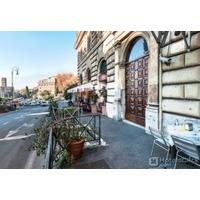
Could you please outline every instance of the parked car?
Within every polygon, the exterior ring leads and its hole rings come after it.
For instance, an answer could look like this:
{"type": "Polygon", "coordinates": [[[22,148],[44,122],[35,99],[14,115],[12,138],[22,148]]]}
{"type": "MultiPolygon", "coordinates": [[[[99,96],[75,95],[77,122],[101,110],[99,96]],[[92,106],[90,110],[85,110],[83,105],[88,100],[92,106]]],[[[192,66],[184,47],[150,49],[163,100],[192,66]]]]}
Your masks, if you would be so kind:
{"type": "Polygon", "coordinates": [[[49,106],[50,105],[48,101],[43,101],[39,104],[42,106],[49,106]]]}
{"type": "Polygon", "coordinates": [[[36,106],[38,104],[34,101],[33,101],[29,104],[32,106],[36,106]]]}

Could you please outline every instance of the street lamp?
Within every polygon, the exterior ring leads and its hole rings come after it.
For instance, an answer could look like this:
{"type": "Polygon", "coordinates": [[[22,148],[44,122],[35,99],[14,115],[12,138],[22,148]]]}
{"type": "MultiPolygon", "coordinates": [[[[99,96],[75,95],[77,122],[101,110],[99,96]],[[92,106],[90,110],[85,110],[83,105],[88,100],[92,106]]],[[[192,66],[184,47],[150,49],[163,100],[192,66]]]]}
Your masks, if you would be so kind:
{"type": "Polygon", "coordinates": [[[12,69],[11,73],[12,87],[12,103],[13,105],[14,94],[14,90],[13,79],[13,75],[15,71],[17,76],[18,74],[19,76],[19,67],[14,66],[12,69]]]}

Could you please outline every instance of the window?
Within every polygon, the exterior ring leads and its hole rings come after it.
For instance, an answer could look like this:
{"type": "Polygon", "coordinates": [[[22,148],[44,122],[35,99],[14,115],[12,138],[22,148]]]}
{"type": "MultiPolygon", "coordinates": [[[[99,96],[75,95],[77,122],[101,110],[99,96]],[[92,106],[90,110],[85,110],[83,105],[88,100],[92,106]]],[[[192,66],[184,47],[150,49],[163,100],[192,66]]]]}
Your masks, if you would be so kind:
{"type": "Polygon", "coordinates": [[[148,54],[148,47],[146,42],[144,38],[142,37],[140,37],[134,42],[129,55],[128,62],[130,62],[142,57],[143,57],[148,54]]]}
{"type": "Polygon", "coordinates": [[[83,82],[82,74],[80,74],[79,79],[81,85],[83,82]]]}
{"type": "Polygon", "coordinates": [[[101,74],[107,74],[107,64],[105,60],[103,60],[100,65],[100,71],[99,69],[100,73],[101,74]]]}
{"type": "Polygon", "coordinates": [[[90,80],[91,82],[91,73],[90,69],[87,69],[86,74],[88,83],[90,80]]]}

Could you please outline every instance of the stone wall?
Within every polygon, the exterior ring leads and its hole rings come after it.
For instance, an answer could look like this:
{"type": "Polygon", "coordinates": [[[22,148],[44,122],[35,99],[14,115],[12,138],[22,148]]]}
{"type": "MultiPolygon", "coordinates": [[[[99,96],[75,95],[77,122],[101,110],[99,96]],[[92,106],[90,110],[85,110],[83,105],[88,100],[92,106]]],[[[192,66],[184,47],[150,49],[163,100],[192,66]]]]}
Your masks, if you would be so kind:
{"type": "Polygon", "coordinates": [[[182,38],[183,37],[176,37],[171,33],[168,38],[167,45],[161,49],[161,53],[165,56],[171,58],[171,65],[162,64],[163,75],[162,78],[162,94],[163,124],[164,128],[168,122],[173,123],[172,121],[178,118],[186,117],[194,121],[196,118],[200,118],[200,32],[196,32],[192,34],[191,47],[191,51],[187,52],[186,46],[182,38]]]}

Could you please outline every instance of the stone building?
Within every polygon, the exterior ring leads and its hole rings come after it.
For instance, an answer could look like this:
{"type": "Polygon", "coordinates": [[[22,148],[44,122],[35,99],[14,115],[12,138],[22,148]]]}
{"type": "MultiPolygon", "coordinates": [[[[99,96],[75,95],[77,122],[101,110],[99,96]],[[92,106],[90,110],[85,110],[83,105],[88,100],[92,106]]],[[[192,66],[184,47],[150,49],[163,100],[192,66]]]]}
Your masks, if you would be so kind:
{"type": "Polygon", "coordinates": [[[37,86],[38,90],[39,95],[41,92],[48,91],[51,95],[55,95],[56,93],[56,77],[48,77],[47,79],[43,79],[38,82],[38,88],[37,86]]]}
{"type": "Polygon", "coordinates": [[[7,85],[7,78],[6,77],[2,77],[1,79],[0,92],[0,97],[4,97],[2,98],[8,97],[12,97],[12,87],[8,86],[7,85]]]}
{"type": "Polygon", "coordinates": [[[200,32],[192,32],[190,51],[188,51],[184,38],[181,34],[177,35],[173,32],[169,32],[164,45],[160,48],[151,32],[133,31],[82,31],[77,33],[77,37],[75,46],[78,56],[78,66],[79,86],[70,90],[76,93],[82,91],[86,91],[91,90],[94,86],[97,91],[104,86],[107,88],[107,100],[106,107],[108,116],[117,120],[121,120],[142,127],[147,127],[151,126],[162,129],[172,124],[183,124],[187,121],[191,121],[196,129],[200,129],[200,36],[200,32]],[[160,55],[168,59],[170,63],[165,62],[160,59],[160,55]]]}
{"type": "Polygon", "coordinates": [[[7,78],[6,77],[2,77],[1,80],[1,86],[3,87],[7,87],[7,78]]]}

